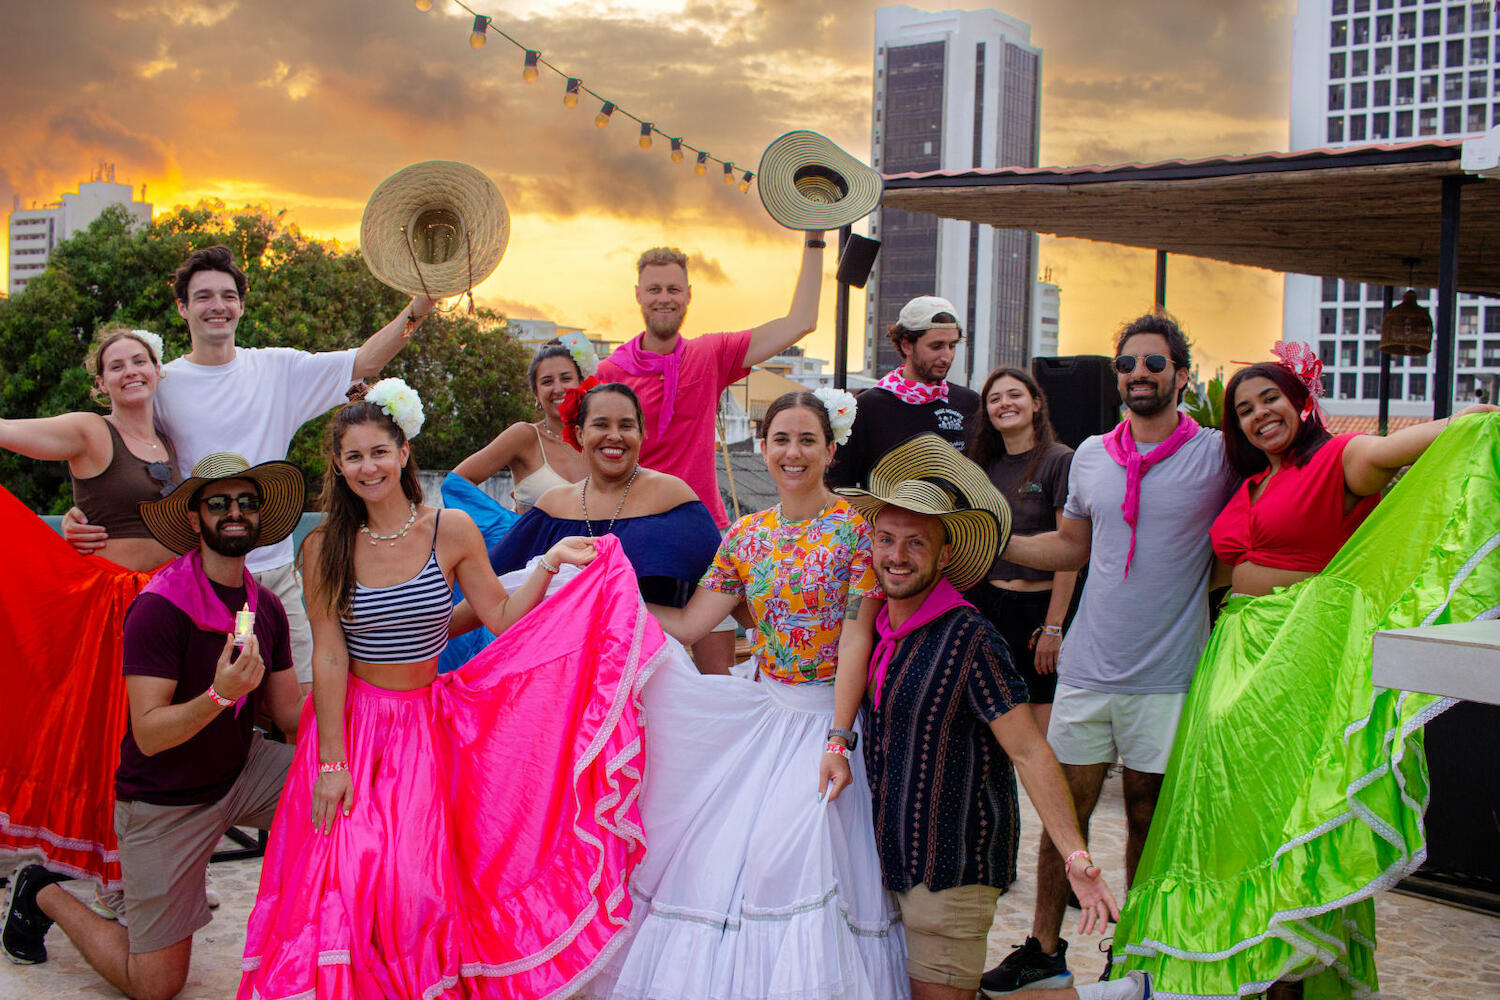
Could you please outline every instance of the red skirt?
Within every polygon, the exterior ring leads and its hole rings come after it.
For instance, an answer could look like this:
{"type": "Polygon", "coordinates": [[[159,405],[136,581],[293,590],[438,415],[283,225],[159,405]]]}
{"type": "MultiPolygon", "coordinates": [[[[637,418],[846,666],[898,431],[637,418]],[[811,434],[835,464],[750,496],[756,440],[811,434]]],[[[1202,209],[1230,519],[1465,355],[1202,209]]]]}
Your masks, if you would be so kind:
{"type": "Polygon", "coordinates": [[[39,855],[47,868],[115,888],[120,886],[118,847],[113,827],[114,776],[128,719],[128,703],[121,669],[124,619],[127,608],[151,574],[127,570],[106,559],[82,556],[9,492],[0,487],[0,529],[6,539],[7,566],[0,574],[0,634],[6,639],[0,657],[0,706],[7,708],[10,725],[0,745],[0,859],[39,855]]]}

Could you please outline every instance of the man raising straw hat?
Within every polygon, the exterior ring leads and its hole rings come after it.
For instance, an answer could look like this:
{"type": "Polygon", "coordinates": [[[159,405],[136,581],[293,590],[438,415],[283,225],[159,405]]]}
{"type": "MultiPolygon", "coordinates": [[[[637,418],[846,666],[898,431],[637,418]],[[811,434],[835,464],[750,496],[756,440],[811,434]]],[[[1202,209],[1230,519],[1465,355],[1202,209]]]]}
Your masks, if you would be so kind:
{"type": "MultiPolygon", "coordinates": [[[[877,638],[869,672],[870,710],[866,761],[873,795],[876,835],[886,887],[896,894],[906,932],[909,976],[914,1000],[973,998],[984,970],[985,948],[998,897],[1014,878],[1019,822],[1013,762],[1033,804],[1062,856],[1083,910],[1082,932],[1102,931],[1119,908],[1086,848],[1061,770],[1031,715],[1024,686],[1001,636],[958,592],[980,581],[1009,532],[1010,510],[981,470],[935,433],[923,433],[896,446],[871,469],[869,490],[839,490],[873,527],[874,569],[888,600],[875,621],[877,638]]],[[[1041,992],[1087,1000],[1143,1000],[1152,996],[1149,976],[1132,974],[1130,979],[1041,992]]],[[[820,788],[844,763],[834,734],[820,774],[820,788]]],[[[852,726],[853,717],[834,720],[838,727],[852,726]]]]}

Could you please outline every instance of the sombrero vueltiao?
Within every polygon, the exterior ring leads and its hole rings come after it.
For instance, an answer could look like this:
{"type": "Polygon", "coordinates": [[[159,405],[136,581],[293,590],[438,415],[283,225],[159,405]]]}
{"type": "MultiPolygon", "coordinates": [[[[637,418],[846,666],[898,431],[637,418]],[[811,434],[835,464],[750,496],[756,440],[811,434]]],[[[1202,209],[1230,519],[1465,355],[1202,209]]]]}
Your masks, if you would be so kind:
{"type": "Polygon", "coordinates": [[[964,590],[983,580],[997,554],[1010,539],[1011,510],[1000,492],[977,465],[960,454],[948,441],[935,433],[926,432],[908,439],[887,452],[869,472],[869,490],[847,488],[838,490],[872,527],[879,512],[888,506],[937,517],[943,522],[953,552],[943,571],[955,589],[964,590]]]}
{"type": "Polygon", "coordinates": [[[812,131],[794,131],[783,135],[768,146],[760,160],[757,185],[762,202],[773,219],[789,229],[807,231],[835,230],[858,221],[878,207],[883,190],[883,179],[879,173],[850,155],[826,137],[812,131]]]}
{"type": "Polygon", "coordinates": [[[487,278],[499,264],[509,240],[509,215],[503,196],[491,180],[474,166],[450,161],[428,161],[408,166],[380,183],[367,204],[361,224],[361,248],[370,272],[380,281],[407,294],[440,298],[462,293],[487,278]]]}
{"type": "Polygon", "coordinates": [[[157,500],[141,502],[138,507],[141,518],[154,538],[176,553],[181,554],[199,546],[199,536],[188,523],[189,506],[193,496],[205,486],[224,480],[237,479],[252,481],[257,485],[263,502],[259,514],[259,547],[275,544],[293,533],[301,516],[306,494],[304,478],[298,466],[286,461],[271,461],[252,466],[240,455],[226,452],[208,454],[193,467],[192,476],[180,483],[170,494],[157,500]]]}

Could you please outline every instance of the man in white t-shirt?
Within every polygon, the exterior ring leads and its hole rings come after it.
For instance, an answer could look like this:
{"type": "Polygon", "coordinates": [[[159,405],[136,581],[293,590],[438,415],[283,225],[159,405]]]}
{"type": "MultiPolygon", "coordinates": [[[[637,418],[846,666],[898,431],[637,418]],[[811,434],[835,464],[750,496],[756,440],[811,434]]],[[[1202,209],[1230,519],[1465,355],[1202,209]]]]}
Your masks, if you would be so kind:
{"type": "MultiPolygon", "coordinates": [[[[155,421],[173,443],[179,473],[185,478],[203,455],[227,450],[244,456],[252,465],[286,458],[290,442],[303,423],[344,402],[348,388],[354,381],[376,375],[403,347],[409,335],[435,304],[431,299],[415,298],[401,313],[358,348],[334,352],[312,353],[290,348],[237,348],[234,336],[244,308],[247,281],[228,248],[216,245],[192,252],[174,274],[173,289],[179,313],[190,328],[192,351],[166,365],[155,398],[155,421]]],[[[277,544],[254,550],[245,562],[259,584],[279,595],[289,620],[294,667],[305,694],[311,683],[312,637],[303,607],[301,583],[295,571],[293,541],[290,537],[277,544]]],[[[99,549],[107,536],[103,527],[88,524],[81,511],[73,507],[64,521],[64,536],[84,555],[99,549]]]]}

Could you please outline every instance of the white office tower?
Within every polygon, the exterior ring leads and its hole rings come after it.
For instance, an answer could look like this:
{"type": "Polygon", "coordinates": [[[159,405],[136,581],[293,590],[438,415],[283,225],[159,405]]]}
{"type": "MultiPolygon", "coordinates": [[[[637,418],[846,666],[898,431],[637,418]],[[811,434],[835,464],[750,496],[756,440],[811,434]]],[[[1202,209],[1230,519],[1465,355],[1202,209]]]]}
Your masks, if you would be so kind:
{"type": "Polygon", "coordinates": [[[103,164],[87,182],[80,183],[78,192],[62,194],[60,201],[25,210],[16,205],[9,218],[8,269],[8,295],[15,296],[22,292],[29,280],[42,273],[53,251],[59,243],[84,230],[111,205],[120,204],[131,218],[142,224],[149,224],[152,217],[152,204],[133,200],[132,186],[114,182],[113,164],[103,164]]]}
{"type": "MultiPolygon", "coordinates": [[[[1291,150],[1470,137],[1500,123],[1500,73],[1494,57],[1500,43],[1494,0],[1435,2],[1431,0],[1300,0],[1294,25],[1290,131],[1291,150]]],[[[1379,331],[1382,315],[1382,286],[1290,274],[1285,281],[1283,338],[1315,344],[1323,361],[1331,412],[1374,414],[1379,392],[1379,331]]],[[[1500,300],[1460,294],[1456,316],[1455,409],[1475,399],[1476,389],[1500,372],[1500,300]]],[[[1392,415],[1431,415],[1434,356],[1392,358],[1390,399],[1392,415]]],[[[1436,316],[1435,295],[1419,288],[1422,304],[1436,316]]]]}
{"type": "MultiPolygon", "coordinates": [[[[872,164],[884,174],[1037,165],[1041,51],[1029,43],[1030,26],[995,10],[927,12],[897,5],[876,10],[872,164]]],[[[878,377],[900,363],[885,333],[905,302],[918,295],[940,295],[954,303],[966,335],[949,379],[977,387],[993,366],[1028,364],[1036,288],[1037,237],[1031,232],[1008,230],[893,209],[882,209],[871,219],[871,234],[884,243],[866,295],[866,371],[878,377]]]]}

